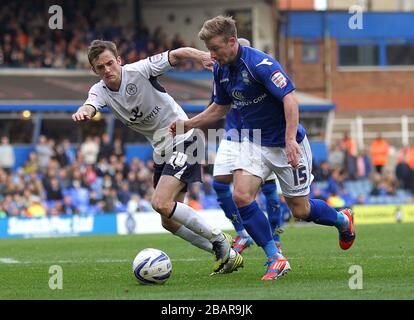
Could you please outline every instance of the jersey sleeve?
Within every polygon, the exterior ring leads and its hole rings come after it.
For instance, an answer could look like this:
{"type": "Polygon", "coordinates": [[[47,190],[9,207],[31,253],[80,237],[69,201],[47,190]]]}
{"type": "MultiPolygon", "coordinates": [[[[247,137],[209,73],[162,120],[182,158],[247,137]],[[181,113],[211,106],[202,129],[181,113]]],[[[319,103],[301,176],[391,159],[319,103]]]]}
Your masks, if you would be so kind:
{"type": "Polygon", "coordinates": [[[260,81],[273,96],[281,100],[289,93],[295,90],[295,85],[287,75],[278,62],[271,58],[267,58],[269,59],[262,60],[266,63],[260,63],[255,66],[255,75],[258,79],[256,80],[260,81]]]}
{"type": "Polygon", "coordinates": [[[230,105],[232,101],[231,96],[230,98],[224,88],[220,85],[220,79],[218,69],[216,65],[215,64],[214,73],[213,93],[212,98],[213,102],[214,102],[220,105],[230,105]]]}
{"type": "Polygon", "coordinates": [[[100,111],[106,104],[106,102],[104,98],[102,90],[99,86],[99,84],[94,84],[89,91],[87,100],[83,104],[92,105],[96,110],[96,112],[100,111]]]}
{"type": "Polygon", "coordinates": [[[173,68],[169,61],[168,55],[168,51],[157,54],[129,65],[132,69],[139,72],[146,78],[155,77],[159,76],[173,68]]]}

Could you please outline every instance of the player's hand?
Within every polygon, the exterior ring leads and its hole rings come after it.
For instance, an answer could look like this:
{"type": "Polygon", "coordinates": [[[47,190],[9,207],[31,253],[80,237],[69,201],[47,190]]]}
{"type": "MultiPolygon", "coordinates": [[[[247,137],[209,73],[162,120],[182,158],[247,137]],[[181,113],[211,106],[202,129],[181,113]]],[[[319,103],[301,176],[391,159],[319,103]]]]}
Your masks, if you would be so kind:
{"type": "Polygon", "coordinates": [[[81,110],[73,114],[72,117],[73,121],[77,122],[82,121],[87,121],[91,119],[91,118],[87,111],[81,110]]]}
{"type": "Polygon", "coordinates": [[[169,128],[169,132],[174,136],[182,134],[190,130],[186,124],[187,121],[183,120],[177,120],[171,124],[169,128]]]}
{"type": "Polygon", "coordinates": [[[202,52],[200,60],[204,68],[208,70],[213,71],[214,62],[211,57],[210,53],[206,52],[202,52]]]}
{"type": "Polygon", "coordinates": [[[294,168],[298,166],[301,155],[301,151],[299,146],[296,140],[287,140],[285,149],[286,151],[288,162],[294,168]]]}

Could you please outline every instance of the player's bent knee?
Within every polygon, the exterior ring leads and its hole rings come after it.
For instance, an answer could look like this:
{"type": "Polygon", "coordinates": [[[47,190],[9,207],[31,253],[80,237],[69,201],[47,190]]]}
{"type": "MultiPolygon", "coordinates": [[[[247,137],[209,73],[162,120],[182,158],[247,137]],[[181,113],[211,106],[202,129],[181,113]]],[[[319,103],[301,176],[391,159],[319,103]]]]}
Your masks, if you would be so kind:
{"type": "Polygon", "coordinates": [[[153,209],[159,213],[160,214],[167,217],[171,214],[172,208],[174,207],[174,203],[173,202],[165,201],[157,197],[153,197],[151,204],[152,204],[153,209]]]}
{"type": "Polygon", "coordinates": [[[309,209],[302,205],[294,205],[290,208],[292,213],[292,214],[295,218],[303,220],[307,220],[309,216],[309,209]]]}
{"type": "Polygon", "coordinates": [[[233,194],[233,200],[238,208],[243,207],[248,205],[254,201],[254,196],[253,196],[247,192],[243,192],[235,190],[233,194]]]}

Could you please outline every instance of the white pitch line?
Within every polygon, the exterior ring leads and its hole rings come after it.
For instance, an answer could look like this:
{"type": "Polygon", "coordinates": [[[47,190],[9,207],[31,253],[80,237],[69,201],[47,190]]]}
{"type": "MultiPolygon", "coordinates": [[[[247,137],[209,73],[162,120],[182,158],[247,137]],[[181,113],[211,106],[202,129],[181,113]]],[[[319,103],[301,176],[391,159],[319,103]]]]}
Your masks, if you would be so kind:
{"type": "Polygon", "coordinates": [[[9,264],[13,264],[20,263],[20,262],[14,259],[10,258],[0,258],[0,263],[9,264]]]}

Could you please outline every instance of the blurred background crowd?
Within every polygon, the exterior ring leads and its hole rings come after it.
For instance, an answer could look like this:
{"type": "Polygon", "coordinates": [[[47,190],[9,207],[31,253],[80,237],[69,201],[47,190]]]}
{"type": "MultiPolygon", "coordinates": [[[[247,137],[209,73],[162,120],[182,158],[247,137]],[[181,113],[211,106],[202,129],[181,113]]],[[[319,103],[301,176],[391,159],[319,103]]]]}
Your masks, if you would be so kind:
{"type": "MultiPolygon", "coordinates": [[[[83,69],[90,67],[87,56],[87,47],[93,39],[103,39],[115,42],[124,63],[130,63],[167,50],[185,46],[196,46],[192,43],[187,43],[178,33],[167,36],[167,32],[160,26],[152,32],[138,20],[127,25],[122,24],[117,4],[109,2],[104,5],[97,5],[95,1],[83,1],[79,3],[75,1],[64,1],[61,5],[65,15],[65,27],[61,30],[53,30],[48,27],[48,22],[52,15],[48,13],[48,4],[44,1],[32,1],[16,0],[0,7],[0,66],[5,67],[83,69]]],[[[179,69],[186,70],[202,69],[201,65],[189,61],[185,64],[180,65],[179,69]]]]}
{"type": "MultiPolygon", "coordinates": [[[[40,136],[34,152],[30,153],[29,158],[22,167],[13,171],[15,156],[7,136],[1,138],[0,155],[0,217],[13,216],[24,216],[28,217],[69,214],[95,214],[121,212],[152,212],[151,201],[153,190],[152,178],[153,170],[153,160],[145,162],[135,157],[128,165],[122,140],[117,137],[111,142],[108,134],[100,136],[89,136],[78,146],[73,146],[67,139],[57,142],[51,137],[40,136]]],[[[337,143],[330,153],[328,160],[315,165],[313,169],[314,181],[311,197],[324,199],[337,208],[356,204],[395,203],[414,203],[414,148],[408,147],[402,148],[398,151],[396,167],[390,168],[388,164],[390,147],[387,141],[379,136],[370,146],[370,150],[355,154],[352,140],[346,137],[337,143]]],[[[187,201],[190,206],[198,210],[207,209],[218,209],[215,192],[212,186],[212,164],[204,165],[203,183],[193,184],[189,189],[187,201]]],[[[258,194],[259,204],[264,205],[263,195],[258,194]]],[[[281,195],[283,210],[288,210],[281,195]]]]}

